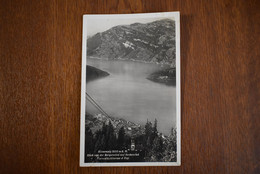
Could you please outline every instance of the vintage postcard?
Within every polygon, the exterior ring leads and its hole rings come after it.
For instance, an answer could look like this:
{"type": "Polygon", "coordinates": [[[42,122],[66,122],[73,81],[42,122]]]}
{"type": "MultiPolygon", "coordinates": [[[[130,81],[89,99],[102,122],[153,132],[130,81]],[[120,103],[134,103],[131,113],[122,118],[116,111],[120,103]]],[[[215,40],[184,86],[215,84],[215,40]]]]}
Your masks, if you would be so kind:
{"type": "Polygon", "coordinates": [[[166,12],[162,13],[129,14],[109,15],[83,15],[82,68],[81,118],[80,166],[86,166],[90,167],[99,166],[179,166],[181,163],[181,137],[180,74],[180,21],[179,12],[166,12]]]}

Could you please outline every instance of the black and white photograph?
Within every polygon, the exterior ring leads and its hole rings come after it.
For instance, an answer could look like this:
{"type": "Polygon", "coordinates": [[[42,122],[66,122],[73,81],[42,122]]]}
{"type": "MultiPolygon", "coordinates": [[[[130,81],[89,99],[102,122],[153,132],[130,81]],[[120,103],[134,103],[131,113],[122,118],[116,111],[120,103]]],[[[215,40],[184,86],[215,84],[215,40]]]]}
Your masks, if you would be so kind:
{"type": "Polygon", "coordinates": [[[92,167],[97,166],[179,166],[181,156],[180,152],[181,138],[180,125],[181,127],[180,108],[180,27],[179,12],[164,12],[160,13],[121,14],[115,15],[83,15],[82,65],[81,114],[80,166],[92,167]]]}

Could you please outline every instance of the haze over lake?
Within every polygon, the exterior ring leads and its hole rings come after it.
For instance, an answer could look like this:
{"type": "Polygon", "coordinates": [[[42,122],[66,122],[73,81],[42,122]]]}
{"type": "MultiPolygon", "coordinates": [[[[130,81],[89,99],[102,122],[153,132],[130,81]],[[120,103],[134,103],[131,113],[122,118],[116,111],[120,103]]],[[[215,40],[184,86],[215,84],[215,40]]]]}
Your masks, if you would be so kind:
{"type": "MultiPolygon", "coordinates": [[[[162,69],[161,65],[123,60],[103,60],[88,58],[87,60],[87,64],[107,72],[110,74],[109,76],[88,82],[86,86],[86,91],[111,117],[122,118],[128,121],[144,125],[147,120],[154,122],[155,117],[158,121],[158,130],[166,135],[170,134],[170,128],[175,127],[176,117],[176,88],[172,86],[168,86],[158,83],[146,79],[149,74],[162,69]]],[[[100,112],[86,99],[86,109],[89,114],[98,114],[100,112]]]]}

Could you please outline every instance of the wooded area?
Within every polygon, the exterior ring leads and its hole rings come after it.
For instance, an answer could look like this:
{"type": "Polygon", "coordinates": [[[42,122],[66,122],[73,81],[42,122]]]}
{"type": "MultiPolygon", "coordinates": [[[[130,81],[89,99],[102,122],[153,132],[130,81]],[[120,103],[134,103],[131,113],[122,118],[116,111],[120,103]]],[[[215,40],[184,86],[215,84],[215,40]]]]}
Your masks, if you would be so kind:
{"type": "MultiPolygon", "coordinates": [[[[156,118],[153,125],[148,119],[145,125],[144,131],[141,131],[134,135],[130,134],[126,134],[125,128],[126,127],[122,126],[117,133],[111,122],[107,123],[103,123],[102,128],[95,131],[92,131],[86,123],[85,132],[85,162],[112,162],[108,160],[99,160],[96,158],[91,156],[90,159],[86,156],[96,154],[101,150],[111,150],[115,149],[120,150],[134,151],[138,151],[139,155],[137,159],[125,160],[124,162],[177,162],[177,138],[176,140],[177,133],[176,129],[172,128],[169,136],[165,136],[157,131],[157,120],[156,118]],[[133,145],[135,147],[130,147],[133,145]]],[[[112,161],[115,162],[121,162],[124,160],[112,161]]]]}
{"type": "Polygon", "coordinates": [[[260,173],[259,161],[260,153],[259,123],[260,109],[260,0],[199,0],[195,1],[187,0],[48,0],[41,1],[20,0],[0,0],[0,133],[0,173],[86,173],[90,174],[119,173],[129,174],[200,173],[234,173],[238,174],[251,173],[260,173]],[[80,128],[81,63],[82,37],[82,14],[102,14],[156,12],[163,11],[180,11],[181,17],[181,95],[182,114],[181,141],[181,167],[129,167],[79,168],[80,128]]]}

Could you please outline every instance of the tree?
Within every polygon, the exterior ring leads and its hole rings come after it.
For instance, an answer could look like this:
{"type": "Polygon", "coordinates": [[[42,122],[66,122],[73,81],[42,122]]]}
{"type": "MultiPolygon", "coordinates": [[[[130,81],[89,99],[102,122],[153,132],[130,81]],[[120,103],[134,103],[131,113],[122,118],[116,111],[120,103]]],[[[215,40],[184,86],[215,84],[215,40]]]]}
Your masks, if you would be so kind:
{"type": "Polygon", "coordinates": [[[158,130],[157,132],[157,119],[155,118],[153,130],[153,133],[157,134],[158,130]]]}
{"type": "Polygon", "coordinates": [[[147,122],[145,126],[145,133],[147,140],[149,136],[150,138],[150,134],[151,135],[153,131],[151,130],[153,130],[152,125],[152,123],[148,121],[148,120],[147,118],[147,122]]]}
{"type": "Polygon", "coordinates": [[[170,143],[173,151],[176,151],[177,149],[177,132],[175,128],[173,128],[172,127],[171,132],[169,139],[170,137],[170,143]]]}
{"type": "Polygon", "coordinates": [[[157,133],[158,135],[157,126],[157,120],[155,117],[154,125],[152,129],[151,140],[153,143],[154,139],[158,136],[157,133]]]}
{"type": "Polygon", "coordinates": [[[103,150],[105,145],[104,140],[104,136],[102,130],[98,130],[95,135],[94,151],[94,153],[96,153],[99,151],[97,150],[103,150]]]}
{"type": "Polygon", "coordinates": [[[109,124],[107,128],[107,135],[106,133],[107,137],[106,136],[107,144],[107,148],[105,149],[110,150],[111,150],[115,148],[116,142],[116,137],[114,132],[114,128],[111,122],[109,120],[109,124]]]}
{"type": "Polygon", "coordinates": [[[114,149],[116,144],[117,144],[117,140],[115,135],[114,128],[111,122],[109,121],[108,125],[104,123],[103,124],[102,128],[97,131],[95,135],[94,147],[94,151],[95,153],[99,150],[110,150],[114,149]]]}
{"type": "Polygon", "coordinates": [[[172,127],[171,132],[168,139],[170,141],[168,141],[165,149],[164,154],[163,160],[169,162],[173,162],[177,160],[177,152],[176,154],[177,146],[177,138],[176,140],[177,136],[177,133],[175,128],[173,128],[172,127]]]}
{"type": "Polygon", "coordinates": [[[156,136],[153,142],[153,149],[152,147],[153,154],[158,162],[159,161],[162,159],[163,155],[164,148],[163,147],[163,141],[161,137],[157,136],[156,136]]]}
{"type": "Polygon", "coordinates": [[[117,144],[118,144],[118,148],[123,149],[125,146],[125,130],[123,126],[119,129],[117,144]]]}
{"type": "Polygon", "coordinates": [[[87,125],[85,128],[85,152],[86,154],[91,153],[93,153],[94,148],[93,135],[92,131],[91,130],[87,125]]]}

